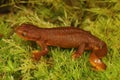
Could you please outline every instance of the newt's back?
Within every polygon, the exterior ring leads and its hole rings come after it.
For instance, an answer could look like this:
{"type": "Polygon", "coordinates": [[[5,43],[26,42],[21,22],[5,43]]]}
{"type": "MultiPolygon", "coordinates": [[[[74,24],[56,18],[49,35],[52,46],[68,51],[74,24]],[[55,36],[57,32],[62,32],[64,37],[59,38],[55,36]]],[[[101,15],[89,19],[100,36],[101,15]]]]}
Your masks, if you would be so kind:
{"type": "Polygon", "coordinates": [[[24,38],[28,40],[39,41],[37,40],[42,40],[46,42],[46,44],[54,46],[67,47],[77,47],[81,44],[83,43],[90,44],[91,42],[95,42],[100,40],[99,39],[92,35],[90,32],[82,30],[82,29],[70,27],[66,27],[52,28],[39,28],[33,25],[28,24],[24,24],[20,26],[16,29],[16,31],[17,33],[24,38]]]}

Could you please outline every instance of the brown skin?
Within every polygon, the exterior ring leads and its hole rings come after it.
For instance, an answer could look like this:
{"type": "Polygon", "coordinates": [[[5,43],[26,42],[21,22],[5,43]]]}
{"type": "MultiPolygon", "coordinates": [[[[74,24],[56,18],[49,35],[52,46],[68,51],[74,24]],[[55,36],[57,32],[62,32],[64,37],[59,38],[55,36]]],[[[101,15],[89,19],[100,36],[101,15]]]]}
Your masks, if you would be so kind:
{"type": "Polygon", "coordinates": [[[37,26],[30,24],[23,24],[19,26],[16,29],[16,33],[20,36],[26,40],[36,41],[36,43],[37,43],[41,46],[42,50],[39,52],[34,52],[33,55],[35,60],[39,60],[41,56],[45,55],[47,54],[49,50],[48,51],[48,46],[58,46],[64,48],[78,48],[78,50],[74,53],[72,54],[72,58],[75,59],[81,56],[85,49],[86,50],[90,50],[93,52],[90,55],[90,56],[89,60],[92,65],[98,70],[104,70],[106,69],[106,65],[101,61],[101,58],[105,56],[107,53],[107,47],[106,43],[101,40],[98,38],[92,35],[90,32],[82,30],[83,29],[68,27],[51,28],[38,28],[37,26]]]}

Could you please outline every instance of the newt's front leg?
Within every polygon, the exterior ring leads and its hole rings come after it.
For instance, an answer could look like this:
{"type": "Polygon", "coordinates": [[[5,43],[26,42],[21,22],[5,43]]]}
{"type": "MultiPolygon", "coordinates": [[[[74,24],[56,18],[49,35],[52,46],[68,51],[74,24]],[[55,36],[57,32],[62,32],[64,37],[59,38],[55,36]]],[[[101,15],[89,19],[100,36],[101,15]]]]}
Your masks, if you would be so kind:
{"type": "Polygon", "coordinates": [[[45,45],[44,41],[37,41],[37,42],[40,46],[42,50],[38,52],[33,52],[33,59],[35,60],[39,60],[41,56],[43,56],[47,54],[48,52],[48,48],[46,44],[45,45]]]}

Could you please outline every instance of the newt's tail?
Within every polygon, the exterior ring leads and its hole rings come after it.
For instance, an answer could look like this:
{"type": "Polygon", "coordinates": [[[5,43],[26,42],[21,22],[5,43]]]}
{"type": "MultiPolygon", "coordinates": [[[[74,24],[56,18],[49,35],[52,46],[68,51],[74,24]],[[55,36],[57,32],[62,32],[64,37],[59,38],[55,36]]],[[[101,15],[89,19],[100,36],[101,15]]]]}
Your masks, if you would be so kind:
{"type": "Polygon", "coordinates": [[[103,44],[103,47],[102,48],[97,50],[93,50],[93,51],[90,55],[90,56],[89,60],[92,65],[98,70],[105,70],[106,68],[105,62],[104,64],[101,59],[101,58],[105,56],[106,56],[107,52],[107,46],[104,42],[103,44]]]}
{"type": "Polygon", "coordinates": [[[98,58],[102,58],[102,57],[106,56],[108,51],[107,46],[105,42],[102,43],[102,48],[96,51],[95,52],[95,53],[98,58]]]}

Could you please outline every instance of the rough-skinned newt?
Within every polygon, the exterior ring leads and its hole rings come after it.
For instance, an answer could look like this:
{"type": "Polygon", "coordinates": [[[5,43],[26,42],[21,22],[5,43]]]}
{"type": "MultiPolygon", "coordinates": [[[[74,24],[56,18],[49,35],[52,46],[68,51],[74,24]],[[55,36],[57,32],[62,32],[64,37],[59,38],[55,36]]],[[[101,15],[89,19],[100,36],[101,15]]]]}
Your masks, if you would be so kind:
{"type": "Polygon", "coordinates": [[[93,52],[91,52],[89,60],[93,67],[94,67],[98,70],[104,70],[106,69],[106,65],[102,62],[101,58],[105,56],[107,53],[107,47],[106,43],[93,35],[89,32],[78,28],[68,27],[51,28],[40,28],[34,25],[30,24],[24,24],[26,23],[22,24],[16,28],[16,33],[20,36],[26,40],[36,41],[36,43],[38,43],[42,49],[42,50],[38,52],[35,52],[34,51],[33,56],[35,60],[39,60],[41,56],[42,56],[47,54],[49,50],[48,51],[48,46],[58,46],[64,48],[78,48],[78,50],[74,53],[72,54],[72,58],[75,59],[81,56],[85,49],[86,50],[90,50],[93,52]]]}

